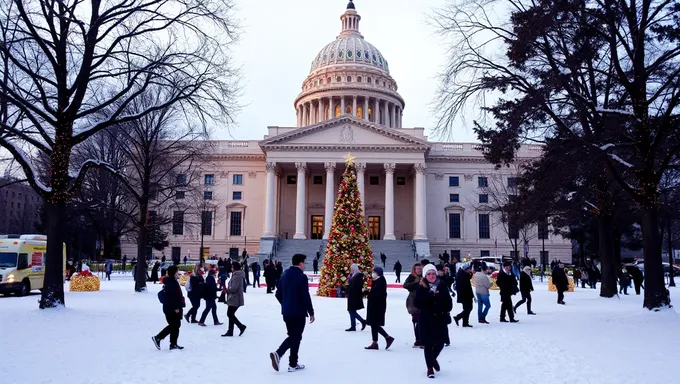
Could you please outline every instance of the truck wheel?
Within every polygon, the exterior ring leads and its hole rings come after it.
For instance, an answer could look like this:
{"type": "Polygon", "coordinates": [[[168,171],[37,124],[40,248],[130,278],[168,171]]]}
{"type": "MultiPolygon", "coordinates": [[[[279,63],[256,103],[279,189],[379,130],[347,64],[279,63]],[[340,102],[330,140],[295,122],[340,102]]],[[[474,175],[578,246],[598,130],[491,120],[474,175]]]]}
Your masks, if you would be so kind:
{"type": "Polygon", "coordinates": [[[24,297],[22,296],[26,296],[31,292],[30,283],[28,280],[24,280],[22,283],[20,290],[17,294],[17,296],[24,297]]]}

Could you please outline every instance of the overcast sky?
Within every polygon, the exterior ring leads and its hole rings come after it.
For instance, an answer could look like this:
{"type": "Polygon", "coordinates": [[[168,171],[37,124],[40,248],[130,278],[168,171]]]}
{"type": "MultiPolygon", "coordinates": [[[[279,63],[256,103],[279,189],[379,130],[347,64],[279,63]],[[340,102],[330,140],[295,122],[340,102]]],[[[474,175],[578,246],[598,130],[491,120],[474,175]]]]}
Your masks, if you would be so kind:
{"type": "MultiPolygon", "coordinates": [[[[325,45],[334,40],[341,30],[340,16],[345,11],[348,0],[236,0],[238,9],[236,15],[243,27],[243,34],[233,53],[236,61],[243,71],[243,94],[240,100],[243,107],[231,132],[225,129],[215,130],[216,139],[261,139],[266,133],[266,126],[296,126],[296,117],[293,103],[301,88],[302,82],[309,73],[311,62],[325,45]]],[[[366,40],[376,46],[389,62],[391,74],[399,86],[398,91],[405,100],[403,127],[424,127],[428,133],[435,123],[432,111],[437,83],[436,76],[445,61],[445,47],[426,21],[430,9],[444,4],[446,0],[355,0],[356,9],[361,16],[360,30],[366,40]]],[[[455,141],[475,141],[475,136],[470,128],[461,125],[452,133],[455,141]]]]}

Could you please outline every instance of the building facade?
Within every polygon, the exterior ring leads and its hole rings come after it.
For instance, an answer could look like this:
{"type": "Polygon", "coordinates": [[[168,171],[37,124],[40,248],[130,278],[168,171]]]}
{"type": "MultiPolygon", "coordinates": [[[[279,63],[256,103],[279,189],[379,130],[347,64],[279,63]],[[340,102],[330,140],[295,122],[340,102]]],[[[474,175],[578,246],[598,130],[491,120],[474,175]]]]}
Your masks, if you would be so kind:
{"type": "Polygon", "coordinates": [[[0,234],[25,234],[36,233],[36,226],[39,221],[39,211],[42,204],[42,198],[26,183],[19,183],[15,180],[9,177],[0,178],[0,183],[3,187],[0,190],[0,234]]]}
{"type": "MultiPolygon", "coordinates": [[[[297,127],[270,126],[263,141],[220,141],[215,143],[213,161],[201,181],[207,197],[221,196],[210,215],[209,230],[203,232],[204,255],[238,254],[245,249],[251,254],[269,255],[278,251],[282,240],[296,241],[296,249],[320,250],[330,229],[334,202],[344,167],[343,157],[349,153],[356,157],[360,193],[374,251],[381,247],[400,253],[414,252],[423,257],[445,252],[463,257],[511,255],[513,242],[501,222],[499,213],[489,209],[488,183],[490,178],[511,188],[513,175],[497,171],[486,161],[478,144],[429,142],[423,128],[401,126],[405,102],[398,92],[397,82],[390,75],[388,62],[379,50],[365,40],[359,29],[361,18],[351,1],[341,19],[341,32],[334,41],[322,48],[312,62],[311,69],[294,104],[297,127]]],[[[548,259],[571,260],[571,243],[561,237],[533,228],[522,235],[520,252],[538,260],[544,248],[548,259]]],[[[170,253],[195,259],[200,249],[200,235],[184,233],[181,221],[176,220],[172,229],[170,253]]],[[[523,146],[518,158],[527,160],[541,155],[541,146],[523,146]]],[[[135,254],[130,248],[123,253],[135,254]]]]}

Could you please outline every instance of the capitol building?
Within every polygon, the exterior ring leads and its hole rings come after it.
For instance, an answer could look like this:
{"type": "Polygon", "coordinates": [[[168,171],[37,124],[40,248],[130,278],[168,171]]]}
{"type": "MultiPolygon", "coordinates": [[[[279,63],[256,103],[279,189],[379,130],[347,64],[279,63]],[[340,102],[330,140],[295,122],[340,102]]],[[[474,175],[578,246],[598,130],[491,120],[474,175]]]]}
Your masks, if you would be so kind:
{"type": "MultiPolygon", "coordinates": [[[[250,255],[273,256],[287,262],[293,253],[302,252],[310,256],[321,250],[330,228],[334,203],[345,165],[343,157],[350,153],[356,158],[359,188],[374,254],[385,252],[390,261],[400,259],[408,264],[412,257],[435,257],[445,251],[458,257],[511,255],[513,242],[500,219],[500,213],[490,209],[489,183],[501,181],[511,191],[515,179],[510,169],[497,170],[485,160],[479,144],[428,141],[424,128],[402,126],[402,117],[407,110],[396,79],[391,76],[389,62],[360,32],[362,19],[351,0],[340,18],[341,33],[313,58],[309,74],[304,80],[291,112],[297,115],[297,127],[270,126],[264,140],[240,141],[214,141],[211,161],[199,179],[207,201],[214,198],[202,236],[205,256],[239,255],[245,248],[250,255]]],[[[543,248],[547,260],[571,261],[571,241],[535,227],[525,232],[519,241],[519,252],[539,261],[543,248]]],[[[169,238],[170,246],[162,253],[167,257],[198,259],[202,234],[185,230],[183,213],[177,207],[169,238]]],[[[529,145],[519,149],[519,160],[529,160],[541,155],[541,147],[529,145]]],[[[135,244],[123,244],[123,254],[136,255],[135,244]]]]}

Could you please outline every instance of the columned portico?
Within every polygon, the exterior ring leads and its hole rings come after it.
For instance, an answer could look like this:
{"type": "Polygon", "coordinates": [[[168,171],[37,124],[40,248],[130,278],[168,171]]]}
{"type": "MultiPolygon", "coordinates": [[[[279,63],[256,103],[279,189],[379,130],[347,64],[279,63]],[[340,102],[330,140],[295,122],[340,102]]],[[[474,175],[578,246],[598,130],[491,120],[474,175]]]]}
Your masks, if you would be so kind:
{"type": "Polygon", "coordinates": [[[326,177],[325,213],[324,222],[324,232],[323,239],[328,239],[330,231],[332,220],[333,215],[333,211],[335,200],[336,191],[334,189],[335,185],[334,180],[334,175],[336,163],[332,162],[325,163],[326,177]]]}
{"type": "Polygon", "coordinates": [[[414,239],[427,239],[426,230],[426,201],[425,184],[426,186],[425,174],[426,164],[415,164],[414,168],[415,172],[415,230],[414,239]]]}
{"type": "Polygon", "coordinates": [[[385,175],[385,229],[384,240],[396,240],[394,232],[394,172],[396,164],[394,163],[384,163],[385,175]]]}
{"type": "Polygon", "coordinates": [[[275,177],[276,163],[272,162],[266,162],[266,179],[265,194],[266,198],[265,203],[265,223],[263,237],[274,237],[274,225],[275,219],[274,215],[275,195],[275,177]]]}
{"type": "Polygon", "coordinates": [[[297,185],[296,208],[296,227],[293,239],[306,239],[306,188],[306,178],[307,164],[303,162],[296,163],[297,175],[297,185]]]}

